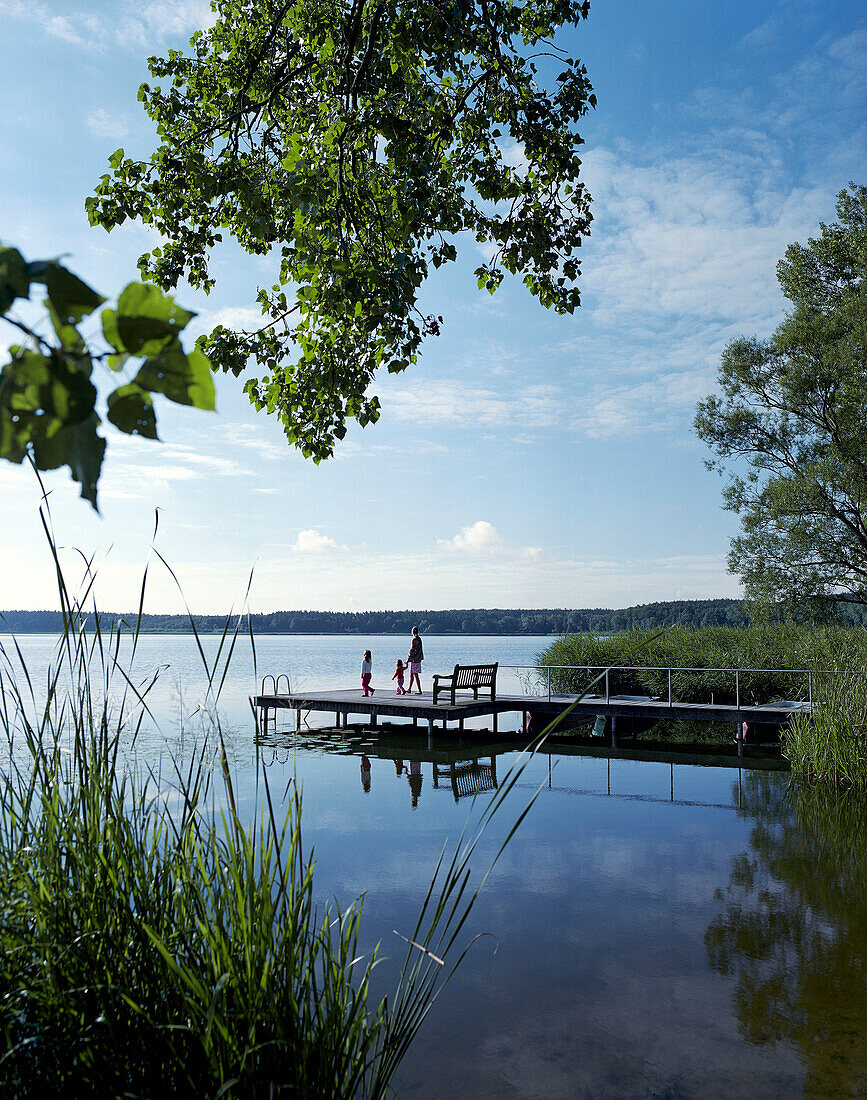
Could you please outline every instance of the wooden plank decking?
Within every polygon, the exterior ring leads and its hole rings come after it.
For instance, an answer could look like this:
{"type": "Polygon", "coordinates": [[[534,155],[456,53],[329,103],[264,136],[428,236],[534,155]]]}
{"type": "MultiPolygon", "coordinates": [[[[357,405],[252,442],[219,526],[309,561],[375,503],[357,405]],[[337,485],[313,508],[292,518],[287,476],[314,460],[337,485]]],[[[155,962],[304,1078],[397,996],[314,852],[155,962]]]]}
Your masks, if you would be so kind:
{"type": "Polygon", "coordinates": [[[778,702],[755,706],[672,702],[636,696],[586,696],[576,702],[576,695],[499,695],[496,700],[470,699],[433,703],[431,692],[398,696],[385,689],[365,698],[359,688],[325,691],[256,695],[252,701],[256,707],[265,711],[281,709],[295,710],[300,718],[301,711],[334,712],[337,728],[348,725],[349,714],[365,716],[373,727],[381,717],[410,719],[415,727],[421,721],[427,723],[429,735],[433,734],[435,722],[447,730],[449,723],[457,723],[460,730],[466,718],[491,715],[496,732],[498,714],[517,711],[535,723],[562,713],[574,703],[573,718],[589,721],[600,715],[615,719],[627,716],[640,719],[702,721],[778,725],[786,723],[795,714],[812,712],[811,704],[799,702],[778,702]]]}

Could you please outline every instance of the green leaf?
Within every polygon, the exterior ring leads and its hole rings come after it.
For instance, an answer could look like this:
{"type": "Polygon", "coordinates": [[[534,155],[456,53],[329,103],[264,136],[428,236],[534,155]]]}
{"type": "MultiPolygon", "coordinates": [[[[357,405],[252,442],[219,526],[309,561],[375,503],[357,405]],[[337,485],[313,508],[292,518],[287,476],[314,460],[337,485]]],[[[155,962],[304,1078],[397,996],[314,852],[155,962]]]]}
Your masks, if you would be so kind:
{"type": "Polygon", "coordinates": [[[106,300],[80,279],[59,264],[52,263],[47,266],[43,277],[33,281],[41,281],[45,284],[50,302],[63,322],[70,324],[77,324],[106,300]]]}
{"type": "MultiPolygon", "coordinates": [[[[46,300],[46,304],[52,325],[63,349],[77,352],[81,354],[85,353],[85,344],[83,338],[74,325],[68,324],[60,317],[50,300],[46,300]]],[[[86,373],[90,373],[89,365],[86,373]]]]}
{"type": "MultiPolygon", "coordinates": [[[[155,355],[172,342],[196,314],[179,307],[172,298],[151,284],[132,283],[120,294],[115,320],[109,319],[109,330],[115,333],[117,342],[109,340],[118,351],[127,350],[134,354],[155,355]]],[[[106,319],[104,314],[103,326],[107,339],[106,319]]]]}
{"type": "Polygon", "coordinates": [[[186,355],[178,341],[173,345],[145,362],[134,380],[135,384],[144,390],[161,393],[174,402],[210,411],[215,410],[215,390],[209,359],[198,350],[186,355]]]}
{"type": "Polygon", "coordinates": [[[61,425],[74,424],[86,419],[93,410],[97,391],[86,374],[70,364],[62,353],[55,352],[48,357],[36,352],[26,351],[16,355],[3,369],[0,379],[0,410],[8,409],[15,414],[31,413],[56,417],[61,425]]]}
{"type": "Polygon", "coordinates": [[[0,253],[0,314],[6,313],[14,300],[19,297],[28,298],[30,280],[27,273],[27,266],[19,251],[13,248],[1,248],[0,253]]]}
{"type": "Polygon", "coordinates": [[[107,361],[109,368],[113,371],[120,371],[129,359],[130,355],[127,351],[116,355],[109,355],[107,361]]]}
{"type": "Polygon", "coordinates": [[[126,350],[119,334],[117,321],[118,315],[116,310],[109,308],[105,308],[101,314],[101,321],[104,339],[118,352],[123,354],[126,350]]]}
{"type": "Polygon", "coordinates": [[[89,501],[97,512],[97,487],[106,446],[105,440],[97,434],[96,429],[100,422],[99,417],[94,413],[88,419],[65,430],[61,434],[66,437],[66,463],[69,467],[73,479],[81,485],[81,497],[89,501]]]}
{"type": "Polygon", "coordinates": [[[148,393],[133,383],[119,388],[110,394],[107,399],[108,409],[107,417],[109,421],[126,434],[139,435],[152,439],[158,439],[153,403],[148,393]]]}

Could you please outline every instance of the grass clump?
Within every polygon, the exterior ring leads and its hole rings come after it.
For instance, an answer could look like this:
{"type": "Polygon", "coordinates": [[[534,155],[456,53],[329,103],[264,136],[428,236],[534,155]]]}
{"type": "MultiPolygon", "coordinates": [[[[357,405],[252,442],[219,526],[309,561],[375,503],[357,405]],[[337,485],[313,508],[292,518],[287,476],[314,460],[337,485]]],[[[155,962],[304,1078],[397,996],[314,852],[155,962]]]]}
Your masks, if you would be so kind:
{"type": "Polygon", "coordinates": [[[46,1087],[62,1095],[309,1095],[350,1096],[381,1092],[376,1058],[402,1028],[384,1006],[367,1010],[368,981],[375,959],[358,960],[359,908],[316,911],[312,864],[301,848],[299,791],[293,789],[284,819],[278,822],[265,784],[263,809],[250,825],[217,805],[234,802],[228,770],[213,772],[207,748],[167,785],[149,773],[126,769],[119,753],[128,714],[125,704],[112,716],[110,679],[90,675],[103,639],[89,639],[83,627],[64,641],[70,676],[51,672],[46,706],[34,717],[7,674],[3,723],[11,749],[0,783],[0,1015],[5,1043],[0,1080],[5,1095],[28,1095],[46,1087]]]}
{"type": "Polygon", "coordinates": [[[798,716],[783,733],[783,754],[790,762],[793,773],[808,780],[867,791],[867,674],[856,672],[818,676],[815,689],[817,702],[812,717],[798,716]]]}

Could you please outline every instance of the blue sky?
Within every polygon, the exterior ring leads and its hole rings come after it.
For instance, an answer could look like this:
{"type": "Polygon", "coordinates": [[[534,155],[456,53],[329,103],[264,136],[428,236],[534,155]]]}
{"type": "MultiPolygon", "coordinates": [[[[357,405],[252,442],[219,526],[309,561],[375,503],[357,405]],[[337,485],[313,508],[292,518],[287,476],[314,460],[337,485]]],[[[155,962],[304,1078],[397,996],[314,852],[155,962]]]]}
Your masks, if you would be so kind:
{"type": "MultiPolygon", "coordinates": [[[[101,606],[125,610],[134,604],[159,507],[158,550],[174,567],[191,607],[206,613],[240,607],[252,568],[251,609],[623,606],[653,600],[740,595],[738,581],[726,572],[725,555],[738,521],[720,508],[720,479],[704,469],[705,450],[690,429],[696,401],[712,390],[722,346],[739,334],[768,334],[782,317],[774,266],[786,247],[834,218],[834,196],[851,179],[865,183],[865,49],[867,26],[860,4],[830,0],[698,4],[684,0],[595,0],[588,21],[562,37],[565,48],[585,61],[600,104],[583,126],[585,179],[594,198],[594,230],[583,251],[582,308],[569,318],[548,314],[513,279],[492,297],[476,291],[472,272],[480,257],[470,241],[460,262],[438,272],[425,289],[422,309],[445,316],[443,335],[427,341],[418,367],[374,384],[384,408],[378,425],[350,431],[334,460],[316,467],[289,449],[277,424],[252,410],[234,379],[219,378],[216,416],[162,404],[157,410],[162,444],[109,432],[99,518],[80,500],[64,472],[47,478],[58,541],[96,558],[101,606]]],[[[35,259],[67,253],[69,266],[111,297],[136,276],[135,260],[155,239],[136,225],[109,234],[88,228],[82,205],[116,147],[145,156],[154,142],[136,97],[147,55],[182,45],[208,16],[208,4],[195,0],[1,0],[0,238],[35,259]]],[[[39,495],[31,472],[2,463],[1,608],[55,606],[51,564],[38,518],[39,495]]],[[[180,287],[176,298],[199,313],[197,332],[222,321],[253,319],[256,285],[272,282],[270,265],[226,248],[215,266],[219,284],[209,298],[180,287]]],[[[173,580],[158,568],[151,572],[149,610],[181,610],[173,580]]],[[[78,574],[77,554],[63,552],[72,579],[78,574]]]]}

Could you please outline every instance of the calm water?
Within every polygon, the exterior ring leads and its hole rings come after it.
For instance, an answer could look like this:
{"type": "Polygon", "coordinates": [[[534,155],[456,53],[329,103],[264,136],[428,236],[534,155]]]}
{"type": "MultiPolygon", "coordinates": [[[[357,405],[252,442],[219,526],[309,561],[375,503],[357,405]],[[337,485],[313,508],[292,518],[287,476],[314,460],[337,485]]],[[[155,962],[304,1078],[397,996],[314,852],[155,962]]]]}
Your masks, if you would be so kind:
{"type": "MultiPolygon", "coordinates": [[[[766,1097],[867,1095],[867,813],[862,803],[841,797],[830,802],[789,791],[786,774],[593,758],[561,750],[533,759],[482,844],[474,868],[482,874],[513,819],[538,789],[539,797],[486,885],[470,919],[471,933],[486,932],[436,1006],[397,1079],[399,1095],[410,1097],[766,1097]]],[[[475,786],[493,790],[518,756],[507,748],[458,746],[397,730],[373,736],[359,729],[346,735],[286,729],[270,734],[258,750],[278,795],[294,773],[303,784],[305,845],[315,848],[319,896],[346,904],[363,893],[365,948],[381,942],[380,995],[393,986],[403,945],[393,930],[409,934],[443,842],[454,845],[468,818],[475,786]]],[[[198,722],[188,717],[205,698],[193,640],[181,636],[143,638],[134,668],[167,665],[139,751],[149,757],[192,752],[198,722]]],[[[384,688],[406,638],[294,637],[266,637],[257,641],[258,672],[289,672],[294,687],[353,686],[365,643],[374,650],[375,683],[384,688]]],[[[256,754],[246,698],[256,683],[248,647],[234,661],[219,703],[246,812],[256,806],[256,754]]],[[[529,664],[545,638],[426,638],[423,685],[459,660],[529,664]]],[[[48,662],[51,640],[27,637],[21,642],[34,669],[48,662]]]]}

